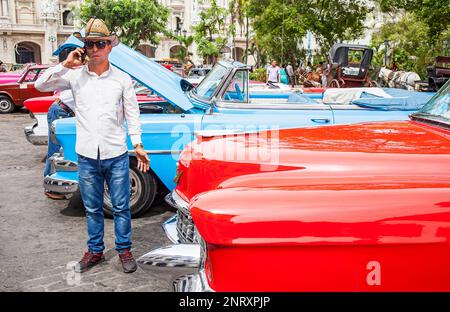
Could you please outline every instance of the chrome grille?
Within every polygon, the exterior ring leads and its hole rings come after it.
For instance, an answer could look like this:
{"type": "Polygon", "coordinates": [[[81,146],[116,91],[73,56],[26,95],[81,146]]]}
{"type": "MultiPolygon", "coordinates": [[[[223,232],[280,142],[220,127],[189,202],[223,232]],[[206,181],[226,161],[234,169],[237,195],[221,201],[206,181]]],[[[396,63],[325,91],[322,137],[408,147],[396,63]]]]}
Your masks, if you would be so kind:
{"type": "Polygon", "coordinates": [[[177,213],[178,216],[177,221],[177,230],[181,243],[197,243],[197,238],[195,234],[196,231],[194,223],[189,212],[189,210],[181,209],[183,208],[178,208],[177,213]]]}

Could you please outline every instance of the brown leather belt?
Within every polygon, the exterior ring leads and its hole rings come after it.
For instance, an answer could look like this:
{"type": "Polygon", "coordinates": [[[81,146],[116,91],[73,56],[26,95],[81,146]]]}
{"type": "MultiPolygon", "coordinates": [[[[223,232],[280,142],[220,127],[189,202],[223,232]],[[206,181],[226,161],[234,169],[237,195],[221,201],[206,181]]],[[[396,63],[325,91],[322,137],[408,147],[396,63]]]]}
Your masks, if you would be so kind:
{"type": "Polygon", "coordinates": [[[65,104],[59,99],[57,101],[58,104],[63,110],[72,115],[74,115],[74,112],[65,104]]]}

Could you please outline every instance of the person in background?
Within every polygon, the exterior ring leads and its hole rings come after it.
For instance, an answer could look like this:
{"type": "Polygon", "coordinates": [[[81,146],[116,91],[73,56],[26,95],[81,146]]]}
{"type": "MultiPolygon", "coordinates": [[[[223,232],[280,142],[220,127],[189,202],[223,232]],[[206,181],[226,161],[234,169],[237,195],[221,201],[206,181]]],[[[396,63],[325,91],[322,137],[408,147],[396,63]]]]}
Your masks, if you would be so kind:
{"type": "Polygon", "coordinates": [[[320,61],[316,68],[316,72],[320,74],[324,73],[323,72],[323,63],[325,63],[321,61],[321,63],[320,61]]]}
{"type": "Polygon", "coordinates": [[[193,62],[192,62],[188,56],[187,55],[184,59],[184,66],[183,64],[184,70],[184,74],[186,78],[188,76],[190,71],[194,66],[193,62]]]}
{"type": "Polygon", "coordinates": [[[293,87],[295,87],[295,75],[293,67],[291,63],[292,62],[288,62],[288,65],[286,67],[286,71],[288,78],[289,84],[293,87]]]}
{"type": "Polygon", "coordinates": [[[311,72],[312,70],[312,65],[310,61],[309,62],[308,60],[307,65],[305,69],[305,72],[306,74],[311,72]]]}
{"type": "Polygon", "coordinates": [[[7,72],[7,69],[5,64],[0,60],[0,72],[7,72]]]}
{"type": "Polygon", "coordinates": [[[323,68],[321,76],[322,87],[325,88],[328,86],[328,78],[331,72],[331,65],[328,63],[324,65],[323,68]]]}
{"type": "Polygon", "coordinates": [[[266,83],[279,83],[280,81],[280,69],[277,65],[277,63],[274,59],[271,64],[267,69],[267,79],[266,83]]]}

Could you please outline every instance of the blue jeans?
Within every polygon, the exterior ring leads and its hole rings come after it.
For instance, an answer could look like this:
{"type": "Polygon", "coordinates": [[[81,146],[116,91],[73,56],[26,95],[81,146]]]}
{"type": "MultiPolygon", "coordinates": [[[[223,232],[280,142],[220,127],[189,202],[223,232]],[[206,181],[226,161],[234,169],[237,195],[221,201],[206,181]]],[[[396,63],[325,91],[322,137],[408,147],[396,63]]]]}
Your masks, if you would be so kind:
{"type": "Polygon", "coordinates": [[[105,248],[103,240],[104,234],[104,224],[103,203],[104,181],[107,183],[110,193],[111,200],[113,208],[115,239],[115,249],[119,252],[132,247],[131,238],[130,186],[129,173],[129,157],[127,152],[119,156],[105,160],[93,159],[78,155],[79,188],[86,211],[87,229],[89,238],[87,242],[88,248],[91,253],[97,253],[102,252],[105,248]]]}
{"type": "Polygon", "coordinates": [[[56,100],[49,108],[47,115],[48,129],[48,147],[47,156],[44,169],[44,177],[50,174],[51,167],[49,159],[53,154],[58,152],[61,146],[53,142],[50,137],[51,124],[55,120],[64,118],[73,117],[73,115],[67,112],[57,104],[56,100]]]}

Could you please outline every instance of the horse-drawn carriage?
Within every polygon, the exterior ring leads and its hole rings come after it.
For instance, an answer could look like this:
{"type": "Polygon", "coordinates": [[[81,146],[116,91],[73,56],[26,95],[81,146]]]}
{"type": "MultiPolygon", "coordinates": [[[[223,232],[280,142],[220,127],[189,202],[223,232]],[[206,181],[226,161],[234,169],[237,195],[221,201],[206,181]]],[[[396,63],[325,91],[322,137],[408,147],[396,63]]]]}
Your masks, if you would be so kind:
{"type": "Polygon", "coordinates": [[[376,82],[371,80],[369,76],[369,72],[373,55],[373,50],[367,46],[350,44],[335,43],[328,53],[328,67],[329,71],[328,76],[328,86],[331,87],[373,87],[378,86],[376,82]]]}
{"type": "Polygon", "coordinates": [[[335,43],[328,53],[328,63],[317,71],[302,72],[300,76],[300,81],[306,86],[312,86],[316,87],[321,85],[334,88],[349,87],[375,87],[379,85],[369,77],[369,72],[373,54],[373,50],[367,46],[351,44],[335,43]]]}

